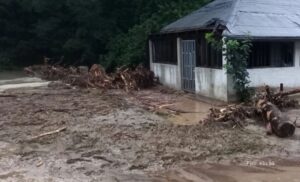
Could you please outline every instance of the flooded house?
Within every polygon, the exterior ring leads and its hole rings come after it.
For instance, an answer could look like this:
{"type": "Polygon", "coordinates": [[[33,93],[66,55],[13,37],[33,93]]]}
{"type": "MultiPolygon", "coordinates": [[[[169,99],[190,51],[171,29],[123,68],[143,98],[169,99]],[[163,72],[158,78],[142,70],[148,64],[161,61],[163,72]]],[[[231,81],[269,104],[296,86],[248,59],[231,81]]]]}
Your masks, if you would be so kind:
{"type": "Polygon", "coordinates": [[[160,32],[149,37],[150,66],[155,75],[159,77],[161,83],[165,85],[180,90],[192,92],[207,97],[224,101],[230,101],[235,100],[235,93],[233,87],[233,82],[226,73],[224,66],[226,60],[221,51],[213,48],[206,40],[205,34],[211,32],[218,32],[222,38],[239,39],[251,38],[253,44],[251,54],[248,59],[248,69],[251,87],[257,87],[265,85],[278,87],[281,82],[287,87],[300,87],[300,53],[300,1],[290,0],[279,1],[277,0],[215,0],[198,10],[164,27],[160,32]]]}

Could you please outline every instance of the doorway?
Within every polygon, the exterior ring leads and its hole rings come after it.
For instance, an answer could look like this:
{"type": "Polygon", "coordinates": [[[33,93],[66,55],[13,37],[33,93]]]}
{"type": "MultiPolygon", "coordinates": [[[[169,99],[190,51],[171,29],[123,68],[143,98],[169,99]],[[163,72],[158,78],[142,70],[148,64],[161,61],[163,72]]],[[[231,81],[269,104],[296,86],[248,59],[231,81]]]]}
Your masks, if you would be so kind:
{"type": "Polygon", "coordinates": [[[195,77],[196,57],[196,44],[195,40],[182,40],[181,43],[181,54],[182,60],[181,64],[182,70],[181,69],[182,77],[182,89],[189,92],[195,92],[195,77]]]}

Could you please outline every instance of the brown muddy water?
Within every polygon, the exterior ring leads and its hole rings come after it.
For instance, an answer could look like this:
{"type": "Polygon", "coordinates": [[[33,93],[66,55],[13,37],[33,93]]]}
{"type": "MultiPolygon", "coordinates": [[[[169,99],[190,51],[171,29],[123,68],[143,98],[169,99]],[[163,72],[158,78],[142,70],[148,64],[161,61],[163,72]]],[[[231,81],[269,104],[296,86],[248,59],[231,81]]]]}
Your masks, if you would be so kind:
{"type": "Polygon", "coordinates": [[[8,80],[20,78],[26,77],[26,74],[22,71],[0,71],[0,80],[8,80]]]}
{"type": "MultiPolygon", "coordinates": [[[[51,83],[41,87],[31,88],[16,88],[5,90],[1,93],[14,96],[12,97],[0,97],[0,181],[19,182],[94,182],[98,181],[127,182],[157,181],[192,182],[212,181],[221,182],[247,182],[300,181],[300,142],[299,129],[294,137],[287,139],[280,139],[274,136],[266,136],[264,128],[251,121],[245,121],[248,125],[244,130],[214,123],[204,126],[198,123],[206,114],[211,106],[217,107],[222,104],[203,102],[181,93],[166,93],[157,88],[131,93],[113,90],[107,91],[91,89],[82,90],[66,86],[60,83],[51,83]],[[173,110],[180,110],[180,113],[150,111],[146,109],[150,103],[162,102],[173,110]],[[56,130],[63,127],[67,129],[60,132],[36,138],[36,136],[56,130]]],[[[300,117],[300,110],[288,110],[288,114],[294,118],[300,117]]]]}
{"type": "Polygon", "coordinates": [[[20,88],[18,89],[24,88],[37,87],[46,86],[50,83],[38,78],[32,77],[27,77],[23,72],[19,71],[7,71],[5,72],[0,72],[0,92],[2,92],[8,89],[15,89],[20,88]]]}

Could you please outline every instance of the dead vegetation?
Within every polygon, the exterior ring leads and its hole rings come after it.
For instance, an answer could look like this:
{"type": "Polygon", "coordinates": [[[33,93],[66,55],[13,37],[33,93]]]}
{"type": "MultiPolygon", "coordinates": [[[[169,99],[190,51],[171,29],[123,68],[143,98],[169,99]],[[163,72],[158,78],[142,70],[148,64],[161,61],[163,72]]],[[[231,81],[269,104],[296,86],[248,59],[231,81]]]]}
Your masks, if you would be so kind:
{"type": "Polygon", "coordinates": [[[214,122],[225,122],[232,121],[237,126],[242,127],[245,123],[244,121],[248,118],[263,120],[264,123],[267,129],[267,134],[274,134],[279,137],[283,138],[292,136],[295,132],[296,125],[296,121],[293,122],[288,116],[284,114],[281,110],[292,107],[294,108],[298,106],[298,102],[290,98],[289,96],[295,94],[300,93],[299,89],[286,92],[283,92],[283,87],[282,85],[279,93],[275,93],[271,90],[269,86],[266,86],[264,90],[257,92],[255,96],[252,101],[246,104],[244,103],[236,105],[230,105],[226,107],[220,109],[214,108],[211,109],[208,118],[205,123],[213,121],[214,122]]]}
{"type": "Polygon", "coordinates": [[[115,73],[107,74],[104,69],[101,65],[94,65],[89,69],[86,67],[70,67],[66,68],[58,65],[51,65],[46,64],[42,65],[36,65],[29,67],[25,68],[25,72],[30,75],[39,77],[46,80],[54,81],[59,80],[71,85],[86,88],[114,89],[123,89],[127,91],[134,90],[138,90],[144,88],[148,88],[154,86],[156,80],[154,76],[154,73],[145,68],[144,66],[140,65],[133,69],[125,67],[118,68],[115,73]]]}
{"type": "MultiPolygon", "coordinates": [[[[269,134],[275,134],[280,137],[288,137],[294,134],[296,126],[281,110],[285,108],[294,107],[298,106],[298,102],[290,98],[289,95],[300,93],[300,90],[294,90],[287,92],[283,92],[283,84],[282,84],[278,93],[274,93],[267,85],[263,91],[258,91],[250,103],[244,103],[236,105],[229,105],[220,109],[214,108],[210,109],[210,113],[204,123],[211,122],[222,122],[233,121],[234,125],[243,128],[245,124],[245,120],[248,118],[263,120],[269,134]]],[[[45,65],[38,65],[25,68],[25,70],[28,74],[37,76],[47,80],[60,80],[68,84],[84,88],[117,89],[123,89],[127,92],[134,90],[139,90],[142,88],[148,88],[154,86],[155,81],[154,73],[140,65],[134,69],[123,67],[117,69],[115,73],[107,74],[102,66],[98,65],[94,65],[89,69],[86,67],[71,67],[65,68],[61,66],[44,64],[45,65]]],[[[143,99],[143,104],[147,110],[155,111],[167,108],[173,114],[185,112],[179,109],[173,110],[171,108],[172,103],[164,102],[159,100],[155,103],[147,102],[147,99],[143,99]]]]}

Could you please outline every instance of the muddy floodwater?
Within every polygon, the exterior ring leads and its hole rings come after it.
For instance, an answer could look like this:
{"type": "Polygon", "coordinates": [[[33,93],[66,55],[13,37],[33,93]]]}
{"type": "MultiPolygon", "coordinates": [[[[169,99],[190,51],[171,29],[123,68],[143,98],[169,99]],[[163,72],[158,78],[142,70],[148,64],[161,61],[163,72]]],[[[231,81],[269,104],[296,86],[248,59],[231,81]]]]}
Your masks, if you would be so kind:
{"type": "MultiPolygon", "coordinates": [[[[15,88],[3,89],[0,94],[5,96],[0,98],[0,181],[23,182],[57,182],[110,181],[115,182],[122,181],[164,181],[187,182],[218,181],[222,182],[283,181],[296,182],[300,181],[300,134],[298,129],[294,137],[287,139],[280,139],[274,136],[266,136],[264,128],[253,121],[246,121],[247,127],[242,129],[224,124],[213,123],[203,126],[199,121],[205,117],[211,106],[221,107],[222,103],[204,101],[191,95],[173,91],[158,87],[152,89],[129,93],[118,90],[79,89],[59,83],[47,83],[40,81],[46,85],[29,88],[15,88]]],[[[300,117],[300,111],[296,109],[287,111],[292,118],[300,117]]],[[[15,80],[2,85],[18,84],[15,80]]]]}
{"type": "Polygon", "coordinates": [[[23,78],[27,76],[26,75],[23,71],[0,71],[0,80],[11,80],[19,78],[23,78]]]}

